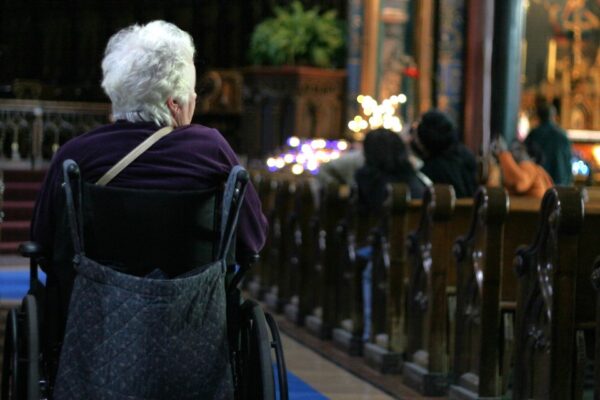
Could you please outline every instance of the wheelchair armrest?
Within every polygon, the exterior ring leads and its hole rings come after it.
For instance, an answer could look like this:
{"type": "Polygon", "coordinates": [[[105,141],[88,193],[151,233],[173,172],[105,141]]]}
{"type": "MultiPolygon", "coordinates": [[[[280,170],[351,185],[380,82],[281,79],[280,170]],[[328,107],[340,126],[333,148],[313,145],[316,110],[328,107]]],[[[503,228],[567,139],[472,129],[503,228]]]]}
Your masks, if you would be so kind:
{"type": "Polygon", "coordinates": [[[250,255],[245,256],[241,259],[237,260],[240,267],[238,271],[234,274],[226,291],[230,292],[236,289],[238,284],[239,284],[244,276],[253,264],[257,262],[260,258],[259,254],[255,253],[250,255]]]}
{"type": "Polygon", "coordinates": [[[41,246],[37,242],[29,241],[30,242],[25,242],[20,244],[19,248],[19,252],[23,257],[32,258],[36,258],[42,255],[42,250],[41,246]]]}

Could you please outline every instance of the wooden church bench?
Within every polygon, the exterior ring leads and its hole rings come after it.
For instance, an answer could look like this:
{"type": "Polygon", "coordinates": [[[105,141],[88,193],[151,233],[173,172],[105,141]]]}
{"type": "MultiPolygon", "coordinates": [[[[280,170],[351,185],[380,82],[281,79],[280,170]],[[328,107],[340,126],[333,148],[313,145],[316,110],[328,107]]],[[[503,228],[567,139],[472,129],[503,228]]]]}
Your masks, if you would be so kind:
{"type": "Polygon", "coordinates": [[[468,233],[456,240],[454,251],[457,262],[457,299],[454,360],[452,372],[456,384],[450,387],[449,399],[499,398],[505,392],[510,369],[513,341],[514,310],[516,302],[516,281],[512,260],[517,247],[531,239],[537,226],[540,199],[509,196],[502,188],[481,188],[475,196],[473,215],[468,233]]]}
{"type": "MultiPolygon", "coordinates": [[[[600,394],[600,255],[594,260],[592,268],[591,282],[597,293],[595,306],[596,308],[595,338],[594,361],[594,388],[596,399],[600,394]]],[[[600,254],[600,250],[596,252],[600,254]]]]}
{"type": "Polygon", "coordinates": [[[575,399],[581,398],[583,387],[583,367],[587,352],[585,337],[589,335],[595,324],[594,306],[595,294],[590,281],[591,268],[597,248],[597,234],[600,227],[600,205],[594,201],[584,205],[581,191],[573,187],[557,187],[547,191],[541,205],[539,227],[531,245],[518,250],[515,262],[519,283],[517,299],[513,398],[575,399]]]}
{"type": "MultiPolygon", "coordinates": [[[[250,295],[256,299],[262,299],[265,290],[273,285],[271,277],[270,259],[271,243],[272,243],[270,231],[267,236],[265,244],[260,253],[260,257],[256,265],[252,266],[246,285],[250,295]]],[[[266,217],[270,227],[273,219],[275,194],[277,189],[278,181],[273,178],[272,174],[257,170],[252,170],[251,175],[252,181],[256,189],[261,202],[262,211],[266,217]]]]}
{"type": "Polygon", "coordinates": [[[315,302],[313,272],[314,267],[318,262],[318,258],[320,254],[318,246],[319,232],[319,219],[317,213],[317,200],[315,191],[313,187],[314,181],[303,180],[298,183],[295,194],[293,218],[290,219],[290,226],[291,234],[288,238],[289,242],[288,268],[289,268],[292,299],[285,307],[285,312],[288,319],[300,326],[304,325],[304,318],[310,314],[315,302]]]}
{"type": "MultiPolygon", "coordinates": [[[[403,336],[404,298],[404,246],[410,202],[408,188],[405,184],[392,184],[389,191],[390,195],[379,214],[357,212],[354,197],[348,218],[342,219],[337,230],[341,264],[339,275],[339,282],[345,295],[339,308],[337,324],[333,334],[334,343],[351,355],[363,355],[364,306],[362,294],[363,286],[363,273],[369,260],[356,256],[356,250],[370,246],[372,250],[372,274],[371,283],[372,303],[371,334],[364,354],[368,363],[382,372],[398,372],[401,365],[403,336]]],[[[420,207],[420,200],[417,205],[411,208],[416,215],[420,207]]]]}
{"type": "Polygon", "coordinates": [[[453,188],[448,185],[435,185],[427,191],[422,203],[420,220],[418,228],[410,234],[407,242],[408,250],[409,283],[407,293],[407,334],[406,359],[403,370],[403,379],[405,383],[427,396],[446,394],[447,390],[452,349],[453,335],[451,331],[456,277],[452,254],[453,241],[469,227],[472,199],[464,199],[456,200],[453,188]]]}
{"type": "Polygon", "coordinates": [[[312,267],[311,278],[311,294],[313,298],[307,306],[311,306],[311,314],[305,317],[305,326],[311,333],[323,339],[330,339],[339,313],[338,307],[341,301],[347,300],[352,297],[341,291],[342,286],[339,281],[339,268],[344,267],[343,261],[339,256],[336,234],[341,220],[345,218],[348,212],[348,200],[350,191],[347,186],[332,183],[322,189],[320,199],[318,214],[318,220],[314,222],[312,234],[317,236],[311,240],[312,251],[317,255],[312,267]]]}
{"type": "Polygon", "coordinates": [[[410,194],[408,186],[401,184],[392,184],[390,192],[390,197],[381,220],[379,229],[372,230],[369,241],[373,249],[371,291],[372,295],[371,330],[369,341],[365,344],[364,355],[367,363],[382,373],[393,373],[400,372],[406,341],[404,325],[406,313],[406,288],[404,284],[406,269],[406,249],[405,245],[408,232],[408,217],[410,213],[414,214],[418,213],[418,207],[410,207],[410,194]]]}
{"type": "Polygon", "coordinates": [[[289,240],[286,239],[291,235],[290,226],[290,218],[293,211],[293,201],[296,188],[296,183],[289,178],[282,175],[276,179],[279,181],[275,197],[275,202],[272,219],[270,227],[270,234],[271,238],[269,260],[272,277],[272,284],[265,296],[265,302],[269,308],[275,312],[281,312],[289,300],[289,270],[288,266],[289,260],[289,240]]]}

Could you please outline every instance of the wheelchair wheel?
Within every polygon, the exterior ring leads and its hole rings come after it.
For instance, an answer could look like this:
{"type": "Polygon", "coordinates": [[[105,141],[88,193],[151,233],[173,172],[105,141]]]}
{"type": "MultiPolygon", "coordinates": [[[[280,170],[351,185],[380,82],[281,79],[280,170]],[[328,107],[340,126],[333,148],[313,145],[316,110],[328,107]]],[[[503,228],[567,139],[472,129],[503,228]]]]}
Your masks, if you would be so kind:
{"type": "Polygon", "coordinates": [[[18,384],[19,380],[19,366],[18,364],[20,353],[17,345],[18,341],[18,324],[17,309],[11,309],[7,315],[4,345],[2,377],[2,383],[1,398],[7,400],[20,398],[19,388],[18,384]]]}
{"type": "Polygon", "coordinates": [[[273,339],[271,345],[275,352],[276,360],[277,372],[279,387],[279,394],[280,392],[279,400],[288,400],[288,393],[287,370],[283,351],[281,338],[279,334],[279,330],[275,320],[270,313],[266,313],[265,316],[273,339]]]}
{"type": "Polygon", "coordinates": [[[40,400],[40,379],[39,366],[40,354],[37,303],[35,297],[28,294],[23,301],[19,313],[14,309],[10,311],[7,320],[3,365],[2,382],[2,399],[11,400],[40,400]]]}
{"type": "Polygon", "coordinates": [[[271,342],[269,337],[268,326],[263,312],[259,304],[252,300],[246,300],[241,307],[241,316],[242,322],[240,334],[241,344],[241,351],[239,365],[241,370],[240,389],[240,398],[245,400],[249,399],[276,400],[274,374],[271,357],[271,342]]]}

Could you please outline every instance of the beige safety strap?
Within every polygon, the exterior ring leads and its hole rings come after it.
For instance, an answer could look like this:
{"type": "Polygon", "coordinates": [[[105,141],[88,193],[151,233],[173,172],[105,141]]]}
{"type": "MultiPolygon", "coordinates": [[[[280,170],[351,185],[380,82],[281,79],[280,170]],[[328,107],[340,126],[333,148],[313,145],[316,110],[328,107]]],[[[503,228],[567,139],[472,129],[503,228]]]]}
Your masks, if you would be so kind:
{"type": "Polygon", "coordinates": [[[168,134],[173,130],[173,126],[167,126],[158,130],[141,143],[106,172],[96,183],[96,185],[105,186],[125,168],[155,143],[160,139],[168,134]]]}

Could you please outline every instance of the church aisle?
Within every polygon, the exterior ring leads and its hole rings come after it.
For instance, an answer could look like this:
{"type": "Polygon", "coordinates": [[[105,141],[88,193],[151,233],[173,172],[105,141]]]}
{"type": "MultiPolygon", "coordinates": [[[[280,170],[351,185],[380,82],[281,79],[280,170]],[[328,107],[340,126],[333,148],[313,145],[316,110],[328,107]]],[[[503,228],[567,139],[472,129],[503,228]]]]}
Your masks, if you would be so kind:
{"type": "MultiPolygon", "coordinates": [[[[392,398],[370,384],[358,378],[304,346],[300,344],[285,334],[282,334],[285,355],[288,371],[299,378],[328,399],[333,400],[386,400],[392,398]]],[[[309,399],[317,399],[317,396],[306,397],[301,394],[296,395],[294,391],[290,389],[290,400],[309,399]]]]}

